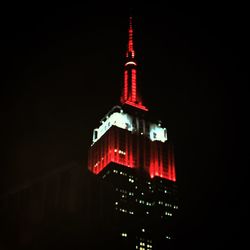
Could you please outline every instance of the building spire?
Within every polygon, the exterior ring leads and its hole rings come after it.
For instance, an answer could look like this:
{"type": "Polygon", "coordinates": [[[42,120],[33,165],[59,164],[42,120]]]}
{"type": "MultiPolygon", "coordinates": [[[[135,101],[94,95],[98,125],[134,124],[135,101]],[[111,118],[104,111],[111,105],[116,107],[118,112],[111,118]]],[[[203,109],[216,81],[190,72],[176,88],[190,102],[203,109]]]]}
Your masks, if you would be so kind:
{"type": "Polygon", "coordinates": [[[137,64],[135,58],[134,44],[133,37],[133,28],[132,17],[131,15],[129,19],[128,40],[128,45],[126,55],[126,60],[124,72],[124,80],[122,93],[121,98],[121,103],[123,104],[127,104],[140,109],[143,110],[147,111],[148,109],[142,104],[141,97],[140,97],[137,85],[137,64]]]}
{"type": "Polygon", "coordinates": [[[130,17],[129,20],[129,35],[128,46],[127,57],[131,57],[131,59],[134,59],[135,55],[134,49],[133,46],[133,30],[132,21],[132,17],[130,17]]]}

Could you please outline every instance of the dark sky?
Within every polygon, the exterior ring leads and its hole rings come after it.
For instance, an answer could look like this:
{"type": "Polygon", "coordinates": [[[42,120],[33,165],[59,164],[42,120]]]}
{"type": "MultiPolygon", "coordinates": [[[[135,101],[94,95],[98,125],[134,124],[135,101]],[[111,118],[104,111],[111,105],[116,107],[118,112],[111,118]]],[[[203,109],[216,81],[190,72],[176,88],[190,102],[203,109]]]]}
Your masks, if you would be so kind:
{"type": "MultiPolygon", "coordinates": [[[[204,239],[202,244],[218,242],[222,246],[241,234],[241,224],[246,218],[247,211],[246,198],[244,194],[246,170],[244,144],[246,133],[242,117],[247,114],[248,48],[249,19],[246,6],[228,4],[208,3],[178,5],[176,4],[133,4],[135,28],[135,45],[138,61],[143,98],[152,113],[166,124],[169,137],[175,145],[177,175],[182,209],[180,236],[184,239],[204,239]]],[[[88,146],[91,142],[92,130],[111,107],[119,102],[127,38],[129,3],[101,4],[94,1],[92,4],[26,4],[4,5],[1,9],[1,112],[1,132],[3,157],[1,159],[1,190],[4,190],[72,161],[86,162],[88,146]]]]}

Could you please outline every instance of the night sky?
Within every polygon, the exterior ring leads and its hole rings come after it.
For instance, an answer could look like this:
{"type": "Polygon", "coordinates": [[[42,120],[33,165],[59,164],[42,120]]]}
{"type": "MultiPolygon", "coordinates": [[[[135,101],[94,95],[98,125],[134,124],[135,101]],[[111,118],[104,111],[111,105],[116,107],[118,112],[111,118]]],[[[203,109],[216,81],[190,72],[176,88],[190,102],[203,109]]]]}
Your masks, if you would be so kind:
{"type": "MultiPolygon", "coordinates": [[[[177,178],[180,194],[179,238],[188,245],[210,246],[222,247],[234,241],[239,245],[244,238],[242,222],[246,220],[248,208],[246,204],[245,185],[247,164],[246,126],[241,117],[250,116],[247,108],[248,52],[249,17],[246,6],[223,4],[197,4],[188,3],[184,5],[155,3],[151,4],[133,4],[135,43],[135,48],[138,62],[139,80],[141,84],[144,103],[156,118],[163,121],[168,130],[168,135],[175,147],[177,178]]],[[[126,49],[129,11],[129,2],[118,3],[116,5],[100,3],[64,4],[7,4],[1,7],[1,106],[1,136],[2,148],[0,184],[2,193],[11,188],[73,161],[79,162],[86,168],[87,150],[91,142],[92,130],[112,106],[119,103],[126,49]]]]}

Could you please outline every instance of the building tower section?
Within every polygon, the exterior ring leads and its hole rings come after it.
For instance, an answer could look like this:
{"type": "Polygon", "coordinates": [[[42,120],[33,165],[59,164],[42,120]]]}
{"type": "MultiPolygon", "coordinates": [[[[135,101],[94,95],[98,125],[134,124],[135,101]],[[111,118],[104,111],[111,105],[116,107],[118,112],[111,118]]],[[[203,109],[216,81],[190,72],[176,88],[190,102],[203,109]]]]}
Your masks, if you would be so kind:
{"type": "Polygon", "coordinates": [[[155,249],[159,250],[168,248],[171,249],[172,240],[175,234],[173,229],[174,220],[178,205],[174,153],[172,144],[168,141],[167,130],[161,122],[150,119],[148,108],[143,104],[137,84],[137,65],[134,48],[132,18],[130,18],[128,32],[129,36],[124,69],[124,75],[123,86],[120,100],[120,104],[115,106],[101,119],[99,127],[94,129],[93,134],[92,143],[88,153],[88,169],[97,176],[102,183],[110,188],[108,192],[105,192],[101,198],[103,202],[101,206],[103,211],[104,230],[111,245],[108,245],[107,249],[129,249],[150,250],[155,249]]]}
{"type": "Polygon", "coordinates": [[[103,169],[111,163],[117,163],[129,168],[134,168],[144,170],[152,179],[156,176],[172,181],[176,181],[175,164],[172,145],[168,142],[167,133],[167,129],[163,126],[161,122],[155,122],[147,119],[148,108],[142,102],[137,83],[137,63],[135,59],[135,55],[133,37],[133,32],[132,19],[130,16],[128,34],[128,45],[126,53],[126,60],[124,68],[124,78],[122,92],[120,100],[120,105],[114,106],[104,117],[100,122],[100,126],[93,131],[93,141],[89,150],[88,161],[88,169],[95,174],[99,174],[103,169]]]}

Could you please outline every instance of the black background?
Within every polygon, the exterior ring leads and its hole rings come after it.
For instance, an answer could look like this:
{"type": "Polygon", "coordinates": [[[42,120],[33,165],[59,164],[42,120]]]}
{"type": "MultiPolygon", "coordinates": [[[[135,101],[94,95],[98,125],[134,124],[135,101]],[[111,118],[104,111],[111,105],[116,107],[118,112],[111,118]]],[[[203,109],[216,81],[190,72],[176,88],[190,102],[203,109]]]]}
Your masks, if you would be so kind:
{"type": "Polygon", "coordinates": [[[179,240],[189,249],[195,245],[203,249],[207,247],[218,249],[229,245],[233,242],[239,247],[245,238],[243,223],[247,217],[246,175],[247,163],[247,127],[242,118],[248,116],[247,100],[248,62],[248,23],[249,19],[246,6],[220,3],[155,3],[151,4],[126,2],[114,4],[94,2],[90,3],[66,4],[23,3],[2,5],[1,10],[1,122],[1,140],[3,155],[1,159],[1,193],[6,192],[10,188],[72,161],[78,161],[86,168],[87,150],[91,142],[92,132],[104,114],[114,105],[119,103],[127,41],[128,17],[132,6],[134,16],[135,46],[139,68],[139,74],[144,102],[155,117],[163,121],[168,130],[168,135],[175,145],[177,177],[180,193],[180,217],[178,221],[179,240]]]}

